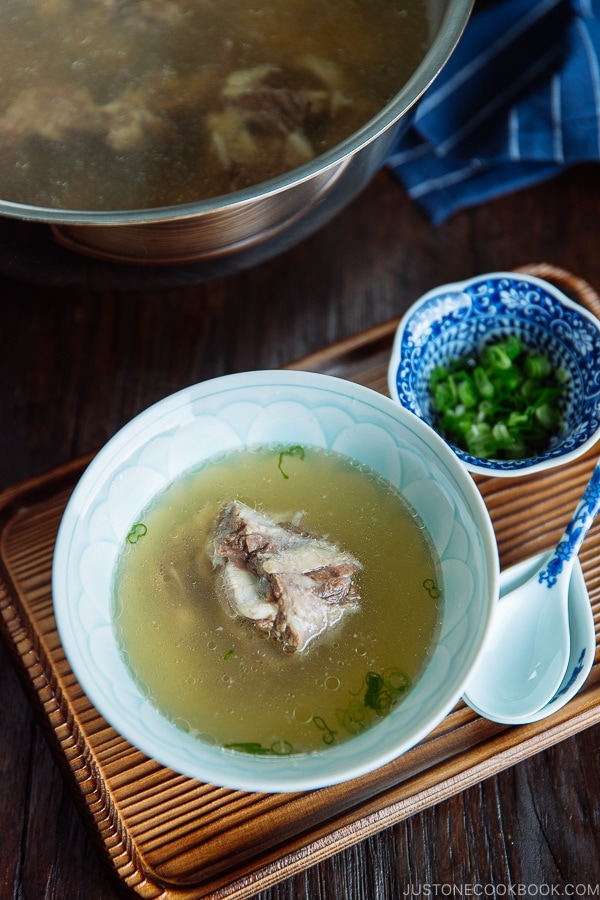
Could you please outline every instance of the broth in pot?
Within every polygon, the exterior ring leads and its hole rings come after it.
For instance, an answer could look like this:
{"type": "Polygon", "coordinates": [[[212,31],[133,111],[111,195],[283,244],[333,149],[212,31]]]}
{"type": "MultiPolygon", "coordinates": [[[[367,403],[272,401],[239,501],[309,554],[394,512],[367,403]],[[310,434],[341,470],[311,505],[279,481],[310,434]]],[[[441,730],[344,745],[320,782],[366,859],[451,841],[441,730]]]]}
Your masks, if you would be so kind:
{"type": "Polygon", "coordinates": [[[287,0],[256,3],[243,0],[31,0],[0,0],[0,197],[17,203],[75,210],[143,209],[175,205],[222,195],[260,183],[312,160],[355,132],[390,100],[418,66],[427,51],[429,28],[425,0],[287,0]]]}

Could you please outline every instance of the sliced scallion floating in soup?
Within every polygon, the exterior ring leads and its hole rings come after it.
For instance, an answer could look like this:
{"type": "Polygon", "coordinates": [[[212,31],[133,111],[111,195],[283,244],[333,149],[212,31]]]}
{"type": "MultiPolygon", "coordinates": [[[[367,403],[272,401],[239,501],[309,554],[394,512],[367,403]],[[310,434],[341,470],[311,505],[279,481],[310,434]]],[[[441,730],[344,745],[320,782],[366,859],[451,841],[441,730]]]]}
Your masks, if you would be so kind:
{"type": "Polygon", "coordinates": [[[309,752],[337,744],[381,721],[405,696],[425,665],[437,637],[443,599],[440,566],[423,523],[400,493],[370,469],[342,455],[315,447],[262,447],[232,451],[181,477],[160,494],[132,526],[117,564],[114,581],[114,625],[120,650],[142,690],[161,712],[180,727],[206,741],[239,752],[267,755],[309,752]]]}

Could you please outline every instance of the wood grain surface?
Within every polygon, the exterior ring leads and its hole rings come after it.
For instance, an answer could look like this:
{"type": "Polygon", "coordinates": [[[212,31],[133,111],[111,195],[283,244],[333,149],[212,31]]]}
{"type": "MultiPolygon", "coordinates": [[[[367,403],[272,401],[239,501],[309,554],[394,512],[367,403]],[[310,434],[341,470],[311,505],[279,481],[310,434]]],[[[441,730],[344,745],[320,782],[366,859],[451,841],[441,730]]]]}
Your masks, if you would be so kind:
{"type": "MultiPolygon", "coordinates": [[[[246,272],[210,283],[136,290],[108,287],[92,265],[82,283],[72,286],[70,276],[43,284],[34,240],[31,246],[31,278],[0,274],[2,353],[0,357],[0,489],[37,477],[42,487],[48,471],[96,450],[123,424],[149,404],[190,383],[228,372],[279,366],[394,319],[421,294],[437,284],[540,260],[565,269],[600,287],[599,217],[600,169],[580,166],[547,183],[460,214],[438,228],[431,227],[388,172],[381,172],[354,203],[317,234],[281,256],[246,272]]],[[[255,893],[260,900],[341,898],[386,900],[408,896],[519,896],[597,896],[600,879],[600,726],[593,725],[583,731],[431,805],[346,847],[333,856],[308,855],[306,868],[255,893]]],[[[0,898],[112,898],[122,893],[81,815],[7,649],[0,647],[0,898]]],[[[536,544],[536,507],[521,522],[515,545],[536,544]]],[[[24,250],[11,243],[24,235],[3,227],[0,234],[6,254],[24,250]]],[[[561,491],[555,501],[549,494],[545,502],[561,516],[573,497],[561,491]]]]}
{"type": "MultiPolygon", "coordinates": [[[[8,643],[52,747],[84,817],[116,877],[140,896],[192,900],[225,896],[241,899],[306,867],[309,860],[323,859],[569,736],[600,721],[600,664],[594,668],[579,696],[551,718],[525,728],[503,728],[479,718],[461,702],[426,739],[392,763],[359,779],[327,789],[296,795],[255,795],[203,785],[170,771],[149,760],[109,727],[83,694],[64,657],[53,616],[51,584],[52,555],[57,530],[68,496],[87,465],[86,457],[0,495],[0,620],[8,643]]],[[[556,541],[594,466],[595,450],[570,466],[518,480],[477,478],[492,516],[502,559],[508,566],[556,541]],[[530,535],[532,503],[535,507],[536,535],[530,535]]],[[[387,364],[397,320],[391,320],[295,362],[291,367],[334,374],[385,392],[387,364]]],[[[597,315],[600,310],[600,298],[584,280],[546,263],[524,269],[552,281],[597,315]]],[[[600,630],[600,528],[582,547],[581,559],[595,617],[600,630]]]]}

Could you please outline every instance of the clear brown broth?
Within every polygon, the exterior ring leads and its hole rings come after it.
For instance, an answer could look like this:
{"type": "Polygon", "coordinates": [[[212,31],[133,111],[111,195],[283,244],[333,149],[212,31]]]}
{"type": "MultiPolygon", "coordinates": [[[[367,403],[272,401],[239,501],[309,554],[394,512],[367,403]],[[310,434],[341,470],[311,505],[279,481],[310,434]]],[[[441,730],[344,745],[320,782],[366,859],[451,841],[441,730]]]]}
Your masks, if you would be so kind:
{"type": "Polygon", "coordinates": [[[427,46],[428,24],[424,0],[292,0],[257,3],[244,0],[0,0],[0,196],[6,200],[58,208],[101,209],[145,208],[181,203],[224,194],[281,173],[298,159],[294,140],[282,159],[269,138],[263,156],[250,164],[224,165],[208,116],[223,107],[222,89],[230,72],[270,64],[278,71],[267,80],[286,90],[321,88],[313,74],[298,73],[298,59],[315,58],[335,68],[336,92],[345,100],[331,117],[310,122],[304,129],[314,155],[319,155],[350,134],[372,117],[399,89],[421,61],[427,46]],[[105,106],[125,101],[129,115],[142,115],[133,125],[143,136],[128,144],[120,133],[117,147],[107,145],[106,127],[95,121],[106,114],[105,106]],[[74,86],[87,92],[94,111],[94,125],[87,126],[87,113],[78,115],[56,135],[45,124],[62,102],[62,116],[74,86]]]}

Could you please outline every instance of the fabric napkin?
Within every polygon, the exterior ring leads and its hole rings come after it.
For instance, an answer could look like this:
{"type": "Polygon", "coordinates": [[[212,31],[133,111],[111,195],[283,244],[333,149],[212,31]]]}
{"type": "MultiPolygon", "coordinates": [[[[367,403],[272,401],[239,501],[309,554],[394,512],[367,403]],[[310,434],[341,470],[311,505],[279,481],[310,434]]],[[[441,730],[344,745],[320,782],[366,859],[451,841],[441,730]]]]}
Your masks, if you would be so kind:
{"type": "Polygon", "coordinates": [[[600,160],[600,0],[498,0],[472,15],[453,55],[420,103],[408,128],[397,139],[385,161],[434,223],[440,223],[456,211],[549,178],[574,163],[600,160]]]}

